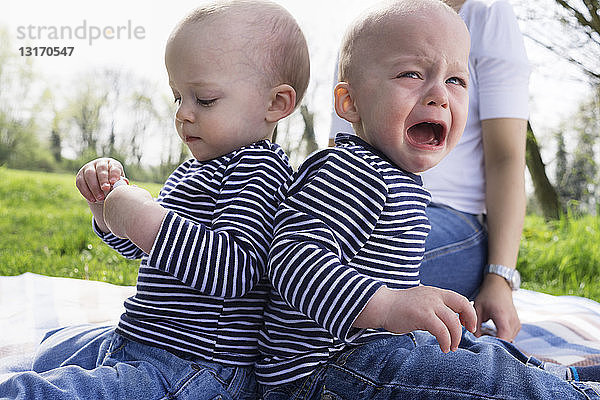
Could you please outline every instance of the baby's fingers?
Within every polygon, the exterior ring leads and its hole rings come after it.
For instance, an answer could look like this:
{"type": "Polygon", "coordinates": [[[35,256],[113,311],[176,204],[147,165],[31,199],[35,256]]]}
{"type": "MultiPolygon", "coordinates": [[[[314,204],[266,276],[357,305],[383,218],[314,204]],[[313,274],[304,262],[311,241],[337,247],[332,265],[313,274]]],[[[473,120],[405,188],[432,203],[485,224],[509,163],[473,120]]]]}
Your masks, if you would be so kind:
{"type": "Polygon", "coordinates": [[[102,194],[103,198],[109,192],[111,188],[111,184],[109,180],[109,176],[110,166],[109,162],[104,160],[100,160],[96,165],[96,176],[100,189],[103,193],[102,194]]]}
{"type": "Polygon", "coordinates": [[[428,331],[436,338],[443,353],[447,353],[451,350],[451,337],[448,328],[436,314],[434,316],[428,325],[430,325],[425,329],[428,331]]]}
{"type": "Polygon", "coordinates": [[[457,314],[452,310],[446,307],[436,313],[437,316],[447,329],[450,338],[449,351],[456,351],[459,345],[462,338],[462,327],[457,314]]]}
{"type": "Polygon", "coordinates": [[[76,186],[82,195],[87,201],[92,203],[96,202],[96,200],[94,194],[92,193],[85,180],[82,172],[80,171],[81,172],[77,174],[76,179],[76,186]]]}
{"type": "Polygon", "coordinates": [[[477,328],[477,315],[475,309],[471,303],[464,297],[456,293],[452,292],[448,292],[444,297],[444,301],[447,306],[455,313],[459,315],[460,323],[465,326],[465,328],[471,332],[475,332],[477,328]]]}
{"type": "Polygon", "coordinates": [[[113,185],[123,177],[125,176],[123,167],[119,161],[112,159],[111,158],[108,162],[109,173],[108,178],[110,185],[113,185]]]}
{"type": "Polygon", "coordinates": [[[76,185],[82,195],[91,203],[104,200],[105,195],[101,187],[95,164],[93,163],[88,163],[81,168],[76,177],[76,185]]]}

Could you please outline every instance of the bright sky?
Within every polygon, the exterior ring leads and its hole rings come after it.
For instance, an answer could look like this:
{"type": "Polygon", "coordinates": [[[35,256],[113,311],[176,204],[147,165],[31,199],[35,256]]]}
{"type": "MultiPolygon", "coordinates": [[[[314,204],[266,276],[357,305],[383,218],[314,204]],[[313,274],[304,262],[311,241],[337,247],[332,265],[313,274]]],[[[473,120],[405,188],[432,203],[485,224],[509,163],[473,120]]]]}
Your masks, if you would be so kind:
{"type": "MultiPolygon", "coordinates": [[[[55,57],[43,56],[33,57],[36,70],[51,79],[67,81],[83,71],[104,67],[120,67],[144,76],[158,83],[159,89],[170,95],[163,60],[164,44],[170,32],[177,21],[190,10],[202,3],[198,0],[154,1],[130,0],[106,0],[99,2],[68,0],[22,0],[2,2],[0,13],[0,26],[6,27],[11,35],[15,54],[19,54],[19,48],[23,46],[75,46],[73,55],[69,57],[55,57]],[[69,27],[77,37],[85,35],[85,39],[49,40],[52,28],[60,29],[61,26],[69,27]],[[103,34],[113,39],[100,38],[89,44],[91,36],[103,34]],[[36,39],[41,32],[44,40],[36,39]]],[[[313,110],[317,109],[315,127],[320,143],[325,143],[328,137],[333,69],[338,45],[346,25],[361,11],[376,0],[275,0],[285,7],[297,18],[307,37],[311,53],[312,65],[312,79],[307,96],[313,110]]],[[[586,86],[574,79],[572,70],[560,63],[553,57],[535,47],[530,41],[525,41],[533,68],[531,83],[531,119],[534,126],[541,133],[553,128],[562,118],[566,118],[572,111],[586,86]]]]}

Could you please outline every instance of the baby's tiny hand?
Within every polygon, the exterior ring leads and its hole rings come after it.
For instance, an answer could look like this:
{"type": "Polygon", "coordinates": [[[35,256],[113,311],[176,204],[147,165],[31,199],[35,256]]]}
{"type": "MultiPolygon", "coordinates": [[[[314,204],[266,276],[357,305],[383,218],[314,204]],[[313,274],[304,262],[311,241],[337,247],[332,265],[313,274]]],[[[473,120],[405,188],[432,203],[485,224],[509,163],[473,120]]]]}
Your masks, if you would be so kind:
{"type": "Polygon", "coordinates": [[[415,330],[427,330],[436,337],[443,352],[456,351],[462,337],[462,324],[473,333],[476,328],[477,318],[474,308],[466,298],[454,292],[428,286],[419,286],[410,289],[394,290],[384,287],[380,288],[371,299],[357,320],[359,324],[353,326],[368,328],[383,328],[393,333],[405,334],[415,330]]]}
{"type": "Polygon", "coordinates": [[[76,176],[76,186],[84,198],[90,203],[102,202],[110,191],[115,183],[121,179],[125,179],[123,167],[119,161],[108,158],[99,158],[84,165],[79,171],[76,176]]]}

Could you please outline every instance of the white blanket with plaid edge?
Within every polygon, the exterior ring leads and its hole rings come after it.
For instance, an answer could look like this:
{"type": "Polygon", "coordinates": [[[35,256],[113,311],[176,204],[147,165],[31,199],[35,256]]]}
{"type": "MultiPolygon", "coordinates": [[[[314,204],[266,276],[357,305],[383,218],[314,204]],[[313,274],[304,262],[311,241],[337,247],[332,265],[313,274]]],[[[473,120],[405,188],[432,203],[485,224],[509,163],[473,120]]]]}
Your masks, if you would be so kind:
{"type": "MultiPolygon", "coordinates": [[[[123,300],[135,293],[135,286],[118,286],[102,282],[50,277],[29,273],[17,276],[0,277],[0,365],[21,355],[30,354],[48,330],[64,326],[86,323],[109,325],[116,323],[123,310],[123,300]]],[[[514,301],[522,323],[522,329],[514,342],[523,352],[536,358],[561,364],[578,366],[600,364],[600,304],[584,298],[568,296],[553,296],[526,290],[520,290],[514,293],[514,301]]]]}

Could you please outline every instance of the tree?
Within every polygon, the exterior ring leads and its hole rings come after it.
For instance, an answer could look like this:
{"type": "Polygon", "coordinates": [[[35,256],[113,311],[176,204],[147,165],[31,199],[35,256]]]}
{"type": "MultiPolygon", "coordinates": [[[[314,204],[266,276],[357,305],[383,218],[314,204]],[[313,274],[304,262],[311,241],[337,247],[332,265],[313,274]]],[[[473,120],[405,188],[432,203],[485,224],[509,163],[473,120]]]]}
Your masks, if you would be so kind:
{"type": "Polygon", "coordinates": [[[0,28],[0,55],[0,165],[6,165],[13,168],[30,168],[35,169],[39,168],[38,163],[49,169],[53,169],[53,163],[49,153],[44,149],[35,133],[37,129],[35,116],[39,102],[33,99],[32,88],[35,77],[31,60],[15,54],[7,31],[0,28]]]}
{"type": "Polygon", "coordinates": [[[76,143],[72,143],[78,158],[88,159],[99,155],[117,158],[124,163],[133,163],[139,167],[150,130],[157,128],[159,120],[166,118],[171,121],[171,116],[167,117],[155,109],[154,105],[152,85],[144,79],[124,71],[106,69],[80,78],[75,94],[69,102],[68,110],[76,143]]]}
{"type": "Polygon", "coordinates": [[[559,219],[561,212],[561,207],[557,192],[549,180],[546,174],[545,165],[542,160],[538,144],[529,122],[527,126],[526,153],[526,163],[532,179],[537,200],[546,219],[559,219]]]}
{"type": "Polygon", "coordinates": [[[304,145],[304,156],[310,154],[318,149],[318,145],[316,141],[315,133],[314,128],[314,113],[309,110],[307,105],[301,104],[300,110],[304,123],[304,130],[302,138],[302,142],[304,145]]]}
{"type": "MultiPolygon", "coordinates": [[[[598,0],[543,0],[531,1],[527,0],[520,3],[521,10],[520,15],[524,16],[528,23],[524,32],[525,36],[544,48],[548,49],[563,59],[573,64],[588,77],[591,85],[596,86],[600,84],[600,4],[598,0]]],[[[529,126],[528,132],[527,151],[527,163],[534,185],[536,197],[542,207],[544,215],[549,218],[560,215],[561,207],[557,192],[552,186],[545,173],[545,166],[542,160],[534,133],[529,126]]],[[[556,181],[557,185],[566,184],[566,181],[556,181]]],[[[559,191],[568,190],[559,187],[559,191]]]]}
{"type": "Polygon", "coordinates": [[[55,160],[60,163],[62,160],[62,139],[59,131],[54,125],[51,131],[50,146],[51,152],[55,160]]]}
{"type": "MultiPolygon", "coordinates": [[[[571,160],[561,173],[561,181],[557,180],[560,189],[560,193],[564,204],[574,203],[572,209],[576,208],[581,212],[594,212],[596,208],[598,192],[598,177],[595,146],[600,134],[600,92],[591,99],[581,104],[579,110],[572,118],[571,129],[577,134],[577,143],[571,160]]],[[[561,157],[561,145],[557,157],[561,157]]]]}
{"type": "Polygon", "coordinates": [[[565,183],[568,172],[568,163],[565,136],[565,132],[566,128],[564,122],[554,135],[557,143],[556,159],[555,180],[558,194],[562,202],[567,196],[565,183]]]}
{"type": "Polygon", "coordinates": [[[100,87],[91,79],[82,80],[74,97],[70,102],[68,107],[71,121],[75,124],[76,136],[74,146],[77,150],[78,157],[91,158],[96,157],[101,150],[99,146],[102,122],[100,117],[103,108],[106,107],[108,94],[104,88],[100,87]]]}
{"type": "Polygon", "coordinates": [[[153,102],[153,106],[156,119],[151,130],[155,132],[155,136],[159,136],[161,151],[158,157],[160,157],[160,164],[150,168],[151,172],[150,180],[159,183],[164,183],[173,170],[184,161],[190,158],[191,154],[187,146],[181,140],[176,132],[173,119],[174,109],[173,99],[166,96],[158,96],[153,102]]]}
{"type": "Polygon", "coordinates": [[[580,132],[577,149],[574,154],[572,165],[569,173],[566,177],[565,186],[570,193],[571,200],[577,200],[579,211],[589,212],[595,209],[595,196],[596,179],[597,175],[596,170],[596,163],[594,159],[594,153],[592,145],[596,138],[596,134],[585,130],[580,132]]]}
{"type": "Polygon", "coordinates": [[[600,2],[596,0],[553,0],[548,7],[548,0],[540,1],[532,1],[528,0],[521,3],[525,10],[523,15],[533,16],[536,23],[528,24],[528,31],[524,34],[533,41],[575,65],[590,78],[591,84],[596,85],[600,84],[600,2]],[[557,32],[549,36],[548,32],[557,32]]]}
{"type": "Polygon", "coordinates": [[[129,143],[129,152],[136,164],[140,165],[143,154],[142,144],[147,141],[149,133],[149,129],[158,118],[159,120],[159,113],[154,107],[152,99],[143,91],[133,93],[132,98],[132,121],[133,123],[129,131],[130,138],[129,143]]]}
{"type": "Polygon", "coordinates": [[[119,70],[113,69],[105,69],[98,74],[100,78],[99,81],[105,93],[106,99],[106,104],[101,113],[100,118],[108,128],[108,133],[105,141],[102,145],[101,155],[117,158],[121,155],[117,143],[117,126],[119,123],[119,111],[123,106],[123,92],[127,91],[129,85],[135,78],[130,74],[126,74],[119,70]]]}

